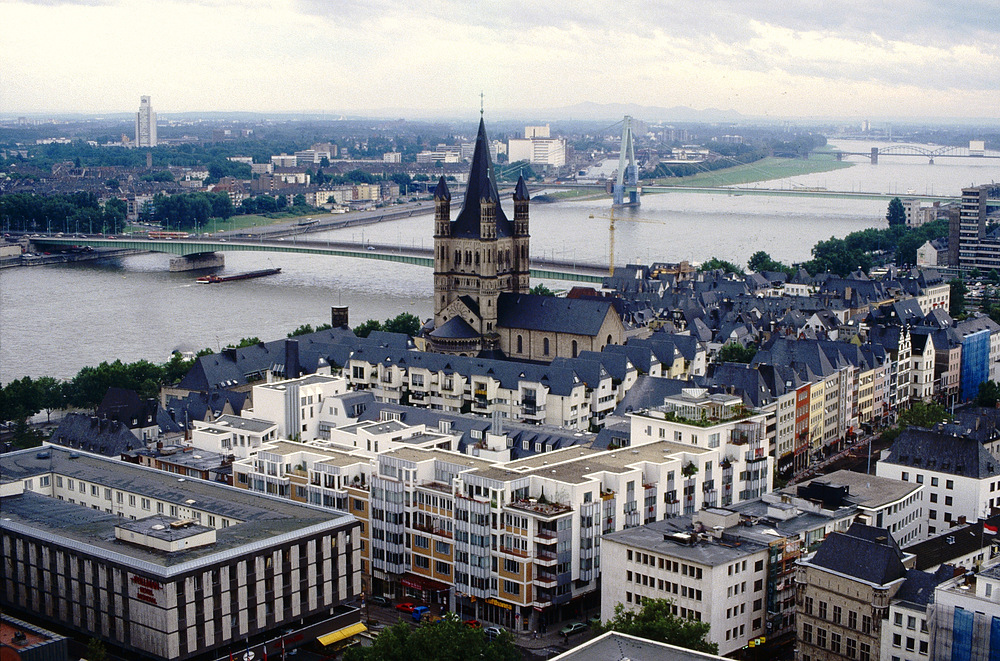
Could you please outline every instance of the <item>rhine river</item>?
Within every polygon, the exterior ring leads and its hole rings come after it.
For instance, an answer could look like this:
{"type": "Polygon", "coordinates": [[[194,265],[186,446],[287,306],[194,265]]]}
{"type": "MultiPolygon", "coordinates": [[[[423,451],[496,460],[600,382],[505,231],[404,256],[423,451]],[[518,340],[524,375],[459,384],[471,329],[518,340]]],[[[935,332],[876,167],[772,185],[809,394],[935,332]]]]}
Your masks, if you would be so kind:
{"type": "MultiPolygon", "coordinates": [[[[81,367],[115,359],[165,361],[173,350],[216,349],[250,335],[268,341],[281,338],[300,325],[328,323],[330,305],[349,305],[351,326],[372,318],[382,320],[408,311],[425,320],[432,312],[432,271],[423,267],[368,260],[274,253],[225,253],[225,272],[234,273],[273,265],[283,270],[278,276],[217,285],[195,285],[193,274],[167,272],[167,255],[151,254],[101,262],[8,269],[0,272],[0,383],[26,375],[71,378],[81,367]]],[[[640,209],[622,211],[616,224],[616,264],[659,261],[703,261],[713,256],[743,264],[759,249],[784,262],[807,260],[816,241],[870,227],[885,227],[886,201],[670,193],[643,196],[640,209]]],[[[756,184],[765,188],[822,187],[834,190],[959,196],[962,187],[1000,180],[1000,163],[994,159],[938,158],[933,166],[921,157],[884,157],[873,167],[865,157],[853,157],[854,167],[756,184]]],[[[610,205],[604,200],[531,205],[531,254],[570,261],[608,263],[608,220],[594,216],[607,216],[610,205]]],[[[431,247],[432,215],[308,236],[312,239],[332,238],[388,244],[431,247]]],[[[863,152],[880,143],[831,141],[837,146],[863,152]]],[[[558,281],[548,286],[565,289],[570,284],[558,281]]]]}

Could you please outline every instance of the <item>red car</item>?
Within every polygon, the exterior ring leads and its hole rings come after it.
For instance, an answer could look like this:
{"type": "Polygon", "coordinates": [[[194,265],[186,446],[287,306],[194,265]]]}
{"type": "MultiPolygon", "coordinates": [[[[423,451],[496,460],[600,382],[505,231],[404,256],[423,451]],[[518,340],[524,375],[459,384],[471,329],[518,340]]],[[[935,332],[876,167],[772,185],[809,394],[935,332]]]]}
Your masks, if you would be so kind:
{"type": "Polygon", "coordinates": [[[473,619],[468,620],[464,622],[468,627],[473,628],[481,628],[482,626],[481,622],[477,620],[473,619]]]}
{"type": "Polygon", "coordinates": [[[396,609],[403,612],[412,613],[417,606],[418,605],[411,602],[403,602],[395,605],[396,609]]]}

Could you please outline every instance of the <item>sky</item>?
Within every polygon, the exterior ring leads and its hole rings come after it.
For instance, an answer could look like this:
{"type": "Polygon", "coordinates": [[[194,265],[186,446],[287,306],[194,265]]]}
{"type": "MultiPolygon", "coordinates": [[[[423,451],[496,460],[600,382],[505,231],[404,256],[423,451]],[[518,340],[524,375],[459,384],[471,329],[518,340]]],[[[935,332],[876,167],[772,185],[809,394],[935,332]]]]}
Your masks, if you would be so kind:
{"type": "Polygon", "coordinates": [[[779,3],[754,0],[489,0],[281,0],[253,2],[207,0],[0,0],[0,113],[135,113],[141,95],[150,95],[157,114],[207,111],[308,112],[386,117],[477,116],[482,92],[487,112],[530,115],[585,102],[732,110],[753,118],[839,117],[851,120],[889,118],[1000,119],[1000,31],[996,0],[783,0],[779,3]]]}

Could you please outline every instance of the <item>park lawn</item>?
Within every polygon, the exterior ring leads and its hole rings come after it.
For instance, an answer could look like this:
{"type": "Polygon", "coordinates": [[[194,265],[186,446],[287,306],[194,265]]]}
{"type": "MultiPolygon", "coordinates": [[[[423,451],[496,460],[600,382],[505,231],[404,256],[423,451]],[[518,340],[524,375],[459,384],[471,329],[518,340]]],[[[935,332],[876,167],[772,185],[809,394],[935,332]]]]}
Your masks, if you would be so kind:
{"type": "Polygon", "coordinates": [[[756,162],[680,178],[661,178],[645,185],[678,186],[730,186],[778,179],[800,175],[824,172],[851,167],[852,163],[835,160],[832,155],[814,153],[810,159],[790,159],[769,157],[756,162]]]}

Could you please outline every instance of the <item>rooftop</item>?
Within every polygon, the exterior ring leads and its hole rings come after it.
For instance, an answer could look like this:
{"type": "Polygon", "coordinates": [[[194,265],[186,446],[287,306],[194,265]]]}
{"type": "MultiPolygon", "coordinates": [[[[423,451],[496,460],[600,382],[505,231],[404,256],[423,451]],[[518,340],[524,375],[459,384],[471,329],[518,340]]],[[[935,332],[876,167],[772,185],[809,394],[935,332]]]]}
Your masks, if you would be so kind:
{"type": "MultiPolygon", "coordinates": [[[[0,455],[0,482],[11,495],[2,498],[0,527],[140,568],[164,576],[175,574],[268,544],[292,539],[315,531],[336,529],[354,524],[356,520],[351,515],[198,479],[180,478],[173,474],[91,454],[49,446],[42,449],[25,450],[0,455]],[[39,476],[52,474],[134,494],[229,519],[232,525],[217,530],[217,541],[209,546],[171,553],[159,552],[116,540],[115,528],[123,523],[123,517],[54,498],[35,491],[20,491],[18,483],[39,476]]],[[[33,480],[33,487],[40,488],[38,481],[33,480]]]]}
{"type": "Polygon", "coordinates": [[[690,521],[685,519],[678,522],[671,520],[660,521],[603,535],[604,543],[612,542],[654,553],[677,558],[705,566],[719,566],[768,549],[768,545],[745,539],[736,539],[724,534],[721,539],[694,533],[685,523],[690,521]]]}

